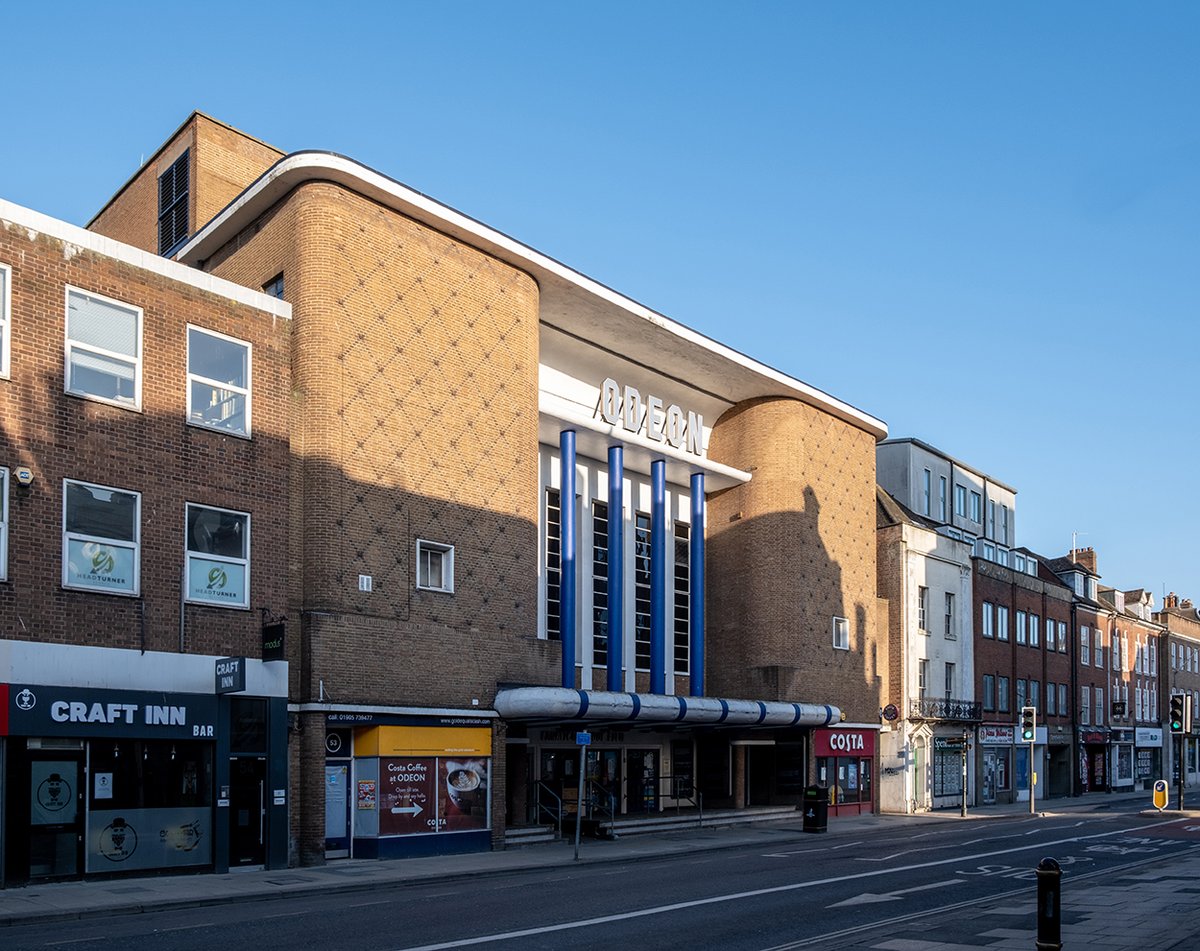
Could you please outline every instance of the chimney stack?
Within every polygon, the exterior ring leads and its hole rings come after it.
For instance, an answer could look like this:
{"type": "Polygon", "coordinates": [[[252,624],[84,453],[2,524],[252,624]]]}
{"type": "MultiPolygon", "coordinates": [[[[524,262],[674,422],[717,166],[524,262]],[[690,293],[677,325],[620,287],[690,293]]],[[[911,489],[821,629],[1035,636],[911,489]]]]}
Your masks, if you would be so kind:
{"type": "Polygon", "coordinates": [[[1074,562],[1084,568],[1092,574],[1098,574],[1096,567],[1096,554],[1092,547],[1078,548],[1073,551],[1074,562]]]}

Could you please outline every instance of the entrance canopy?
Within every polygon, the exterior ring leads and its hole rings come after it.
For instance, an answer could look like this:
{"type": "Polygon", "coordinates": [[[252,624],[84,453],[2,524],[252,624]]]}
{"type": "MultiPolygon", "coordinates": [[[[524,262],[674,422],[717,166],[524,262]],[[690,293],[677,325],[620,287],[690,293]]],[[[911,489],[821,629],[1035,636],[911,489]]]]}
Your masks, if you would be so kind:
{"type": "Polygon", "coordinates": [[[653,694],[595,691],[556,687],[518,687],[499,690],[495,700],[495,709],[505,720],[527,722],[571,720],[601,722],[627,722],[669,724],[785,727],[794,726],[820,727],[840,722],[843,716],[838,708],[830,705],[653,694]]]}

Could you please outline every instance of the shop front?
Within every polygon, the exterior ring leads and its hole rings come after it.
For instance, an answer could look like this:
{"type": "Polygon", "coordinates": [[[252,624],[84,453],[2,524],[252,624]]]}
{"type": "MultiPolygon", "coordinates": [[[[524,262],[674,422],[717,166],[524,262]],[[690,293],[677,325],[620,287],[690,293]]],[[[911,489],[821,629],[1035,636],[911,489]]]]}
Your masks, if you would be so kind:
{"type": "Polygon", "coordinates": [[[1109,791],[1107,765],[1109,756],[1108,752],[1109,730],[1101,728],[1079,729],[1079,776],[1082,793],[1103,792],[1109,791]]]}
{"type": "Polygon", "coordinates": [[[326,857],[391,858],[487,851],[492,847],[492,721],[486,717],[344,712],[326,714],[325,763],[326,857]]]}
{"type": "Polygon", "coordinates": [[[984,725],[978,728],[979,748],[977,783],[980,791],[979,800],[982,805],[1013,802],[1013,759],[1015,727],[1011,725],[984,725]]]}
{"type": "Polygon", "coordinates": [[[829,788],[829,816],[854,815],[874,812],[874,788],[873,779],[876,763],[877,729],[863,728],[814,729],[813,738],[817,782],[829,788]]]}
{"type": "Polygon", "coordinates": [[[1109,752],[1110,756],[1109,766],[1110,784],[1112,791],[1121,792],[1133,791],[1135,782],[1134,765],[1134,729],[1113,729],[1110,734],[1109,752]]]}
{"type": "MultiPolygon", "coordinates": [[[[55,645],[14,645],[7,643],[3,659],[6,674],[25,673],[27,677],[0,684],[0,815],[3,819],[3,884],[8,885],[121,874],[286,866],[286,698],[216,695],[213,671],[218,658],[180,657],[172,676],[160,673],[169,667],[163,655],[55,645]],[[81,670],[90,670],[94,681],[132,685],[100,687],[41,681],[70,681],[81,670]],[[152,681],[196,688],[206,678],[207,694],[176,689],[138,690],[152,681]]],[[[286,688],[286,667],[279,678],[251,676],[253,686],[286,688]]]]}
{"type": "Polygon", "coordinates": [[[1145,728],[1139,727],[1134,730],[1134,753],[1135,789],[1151,790],[1156,780],[1165,778],[1163,767],[1163,730],[1159,728],[1145,728]]]}
{"type": "Polygon", "coordinates": [[[933,736],[932,785],[933,808],[959,808],[963,800],[964,783],[969,775],[970,731],[959,730],[939,731],[933,736]]]}

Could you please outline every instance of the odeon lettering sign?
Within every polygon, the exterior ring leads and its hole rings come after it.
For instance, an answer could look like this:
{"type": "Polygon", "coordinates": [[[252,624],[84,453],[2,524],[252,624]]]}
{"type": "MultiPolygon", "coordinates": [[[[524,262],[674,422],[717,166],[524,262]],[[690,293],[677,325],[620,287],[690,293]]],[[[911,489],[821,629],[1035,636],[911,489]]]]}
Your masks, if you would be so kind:
{"type": "Polygon", "coordinates": [[[692,411],[685,411],[675,404],[664,405],[662,398],[651,395],[643,396],[637,388],[627,385],[623,387],[610,377],[602,382],[598,414],[609,425],[620,426],[626,430],[699,456],[703,454],[703,416],[692,411]]]}
{"type": "Polygon", "coordinates": [[[813,745],[816,756],[858,756],[866,758],[874,756],[876,747],[876,733],[871,730],[845,729],[819,729],[814,731],[813,745]]]}

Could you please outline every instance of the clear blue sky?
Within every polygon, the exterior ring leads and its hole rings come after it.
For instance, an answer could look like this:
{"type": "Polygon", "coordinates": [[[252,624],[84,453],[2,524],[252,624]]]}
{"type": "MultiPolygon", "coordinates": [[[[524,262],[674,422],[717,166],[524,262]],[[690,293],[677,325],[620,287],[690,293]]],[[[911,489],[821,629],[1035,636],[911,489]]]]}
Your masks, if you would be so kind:
{"type": "Polygon", "coordinates": [[[81,225],[195,107],[288,151],[315,147],[344,153],[468,213],[654,308],[883,418],[895,436],[918,436],[1018,489],[1018,541],[1048,554],[1066,553],[1073,530],[1097,550],[1105,584],[1200,597],[1197,398],[1200,328],[1200,3],[511,3],[259,4],[65,4],[16,4],[4,14],[6,92],[0,100],[0,196],[81,225]]]}

